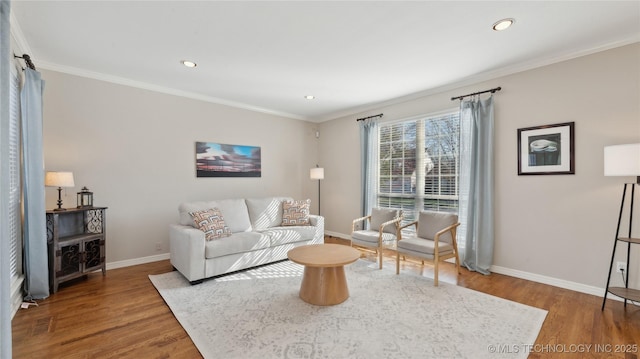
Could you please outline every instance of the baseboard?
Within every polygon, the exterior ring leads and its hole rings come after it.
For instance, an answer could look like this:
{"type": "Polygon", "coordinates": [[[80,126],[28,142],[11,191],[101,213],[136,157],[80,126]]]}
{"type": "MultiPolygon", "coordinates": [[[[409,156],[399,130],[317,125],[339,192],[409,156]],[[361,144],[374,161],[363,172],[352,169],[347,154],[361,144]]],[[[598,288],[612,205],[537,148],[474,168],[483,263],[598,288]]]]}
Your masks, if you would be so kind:
{"type": "Polygon", "coordinates": [[[170,258],[170,253],[164,253],[162,254],[156,255],[126,260],[114,262],[110,262],[106,263],[106,268],[107,270],[126,267],[142,264],[165,260],[170,258]]]}
{"type": "Polygon", "coordinates": [[[350,236],[341,233],[328,231],[325,231],[325,236],[329,236],[343,239],[350,240],[350,236]]]}
{"type": "MultiPolygon", "coordinates": [[[[593,286],[586,285],[561,279],[546,276],[528,272],[492,265],[490,269],[493,272],[518,278],[532,281],[583,293],[603,297],[604,295],[604,289],[593,286]]],[[[613,299],[617,299],[617,296],[610,295],[609,297],[613,299]]]]}
{"type": "MultiPolygon", "coordinates": [[[[600,297],[603,297],[605,292],[604,288],[595,287],[565,280],[532,273],[493,265],[490,269],[492,272],[513,277],[553,286],[578,292],[593,295],[600,297]]],[[[327,231],[325,231],[325,235],[349,240],[350,236],[342,233],[327,231]]],[[[608,295],[607,298],[622,301],[622,299],[614,295],[608,295]]]]}

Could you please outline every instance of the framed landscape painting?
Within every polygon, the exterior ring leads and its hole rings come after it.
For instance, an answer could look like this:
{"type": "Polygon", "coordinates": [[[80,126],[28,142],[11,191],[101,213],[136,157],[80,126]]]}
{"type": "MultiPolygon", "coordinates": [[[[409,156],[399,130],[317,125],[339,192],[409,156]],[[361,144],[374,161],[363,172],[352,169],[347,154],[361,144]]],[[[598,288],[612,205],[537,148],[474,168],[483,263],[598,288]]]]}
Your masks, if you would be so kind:
{"type": "Polygon", "coordinates": [[[205,142],[196,142],[196,171],[197,177],[261,177],[261,148],[253,146],[234,145],[205,142]]]}
{"type": "Polygon", "coordinates": [[[518,129],[518,175],[539,175],[562,174],[575,174],[574,122],[570,122],[518,129]]]}

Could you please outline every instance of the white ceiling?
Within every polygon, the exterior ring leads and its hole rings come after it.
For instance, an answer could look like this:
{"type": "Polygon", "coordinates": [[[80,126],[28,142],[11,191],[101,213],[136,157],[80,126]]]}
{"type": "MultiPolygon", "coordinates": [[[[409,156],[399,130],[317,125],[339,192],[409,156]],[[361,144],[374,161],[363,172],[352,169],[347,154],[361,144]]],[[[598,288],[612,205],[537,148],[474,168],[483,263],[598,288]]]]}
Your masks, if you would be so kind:
{"type": "Polygon", "coordinates": [[[640,1],[359,1],[57,1],[12,0],[12,29],[19,46],[32,57],[36,67],[65,72],[310,121],[321,121],[359,112],[383,103],[391,103],[468,83],[523,70],[622,45],[640,41],[640,1]],[[515,18],[516,24],[502,33],[491,30],[492,23],[507,17],[515,18]],[[197,68],[191,70],[179,64],[184,58],[197,62],[197,68]],[[304,95],[315,95],[315,100],[305,100],[304,95]]]}

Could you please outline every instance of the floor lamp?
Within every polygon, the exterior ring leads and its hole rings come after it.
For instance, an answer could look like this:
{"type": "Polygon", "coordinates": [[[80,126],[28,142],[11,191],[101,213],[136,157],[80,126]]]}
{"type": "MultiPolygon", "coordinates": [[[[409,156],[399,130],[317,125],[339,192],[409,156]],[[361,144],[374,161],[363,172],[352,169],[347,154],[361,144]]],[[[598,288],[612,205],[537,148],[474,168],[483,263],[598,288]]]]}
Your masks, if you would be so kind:
{"type": "Polygon", "coordinates": [[[313,180],[318,180],[318,215],[320,215],[320,180],[324,179],[324,168],[320,168],[317,164],[316,167],[310,169],[310,179],[313,180]]]}
{"type": "Polygon", "coordinates": [[[604,149],[604,176],[616,176],[637,177],[636,183],[625,183],[623,191],[613,249],[602,307],[604,311],[607,294],[611,293],[624,299],[624,305],[626,306],[628,298],[634,300],[640,297],[640,291],[628,288],[629,278],[629,268],[630,250],[631,244],[640,244],[640,239],[632,238],[633,213],[635,189],[636,184],[640,185],[640,143],[630,144],[607,146],[604,149]],[[626,287],[609,287],[612,269],[616,252],[616,248],[618,241],[627,242],[626,271],[624,281],[626,287]],[[630,203],[629,212],[628,237],[620,237],[620,227],[625,205],[625,201],[628,187],[630,190],[630,203]]]}

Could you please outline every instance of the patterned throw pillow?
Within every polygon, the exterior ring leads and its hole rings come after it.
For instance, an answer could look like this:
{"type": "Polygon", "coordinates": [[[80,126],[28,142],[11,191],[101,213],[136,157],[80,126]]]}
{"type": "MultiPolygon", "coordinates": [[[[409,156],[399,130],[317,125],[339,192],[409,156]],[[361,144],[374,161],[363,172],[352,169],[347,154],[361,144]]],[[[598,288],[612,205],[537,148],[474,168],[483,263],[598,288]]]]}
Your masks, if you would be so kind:
{"type": "Polygon", "coordinates": [[[190,212],[189,213],[193,219],[196,226],[198,228],[205,233],[205,239],[208,241],[230,236],[232,233],[228,227],[225,224],[223,216],[218,208],[209,209],[200,211],[190,212]]]}
{"type": "Polygon", "coordinates": [[[283,217],[282,226],[305,226],[310,225],[309,219],[310,199],[305,200],[297,201],[290,201],[288,200],[283,202],[283,217]]]}

